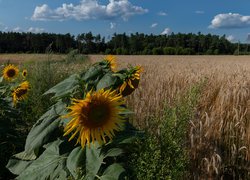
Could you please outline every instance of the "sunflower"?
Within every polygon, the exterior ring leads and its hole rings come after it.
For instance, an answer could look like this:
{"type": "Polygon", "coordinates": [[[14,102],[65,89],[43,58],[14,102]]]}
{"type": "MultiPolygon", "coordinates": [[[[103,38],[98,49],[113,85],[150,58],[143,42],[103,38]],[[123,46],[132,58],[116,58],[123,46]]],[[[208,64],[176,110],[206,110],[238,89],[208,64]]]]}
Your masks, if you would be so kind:
{"type": "Polygon", "coordinates": [[[123,82],[124,83],[120,86],[119,90],[121,94],[123,97],[129,95],[138,87],[140,79],[140,74],[142,71],[142,70],[141,66],[136,66],[136,67],[132,69],[129,73],[127,77],[123,82]]]}
{"type": "Polygon", "coordinates": [[[108,61],[108,64],[111,70],[114,71],[115,71],[116,67],[117,67],[116,58],[115,56],[111,55],[107,55],[104,59],[107,63],[108,61]]]}
{"type": "Polygon", "coordinates": [[[23,78],[26,78],[27,76],[27,70],[25,68],[22,73],[23,78]]]}
{"type": "Polygon", "coordinates": [[[13,80],[18,75],[19,71],[18,67],[15,66],[11,64],[10,64],[3,69],[3,78],[9,81],[13,80]]]}
{"type": "Polygon", "coordinates": [[[22,83],[16,88],[15,87],[14,91],[12,92],[13,102],[16,107],[17,102],[23,100],[27,98],[28,91],[30,90],[30,85],[28,81],[26,81],[22,83]]]}
{"type": "Polygon", "coordinates": [[[105,92],[103,89],[96,92],[88,92],[85,99],[81,100],[73,99],[73,104],[69,108],[71,111],[66,115],[62,118],[71,118],[70,122],[65,126],[64,133],[64,137],[72,132],[74,132],[69,139],[70,142],[73,138],[78,135],[77,142],[81,144],[84,149],[86,142],[89,146],[91,142],[98,140],[99,144],[106,143],[106,135],[110,139],[112,139],[114,135],[114,131],[119,131],[123,129],[124,122],[124,118],[119,114],[125,109],[121,106],[124,105],[124,101],[122,100],[122,96],[116,93],[116,91],[106,90],[105,92]]]}

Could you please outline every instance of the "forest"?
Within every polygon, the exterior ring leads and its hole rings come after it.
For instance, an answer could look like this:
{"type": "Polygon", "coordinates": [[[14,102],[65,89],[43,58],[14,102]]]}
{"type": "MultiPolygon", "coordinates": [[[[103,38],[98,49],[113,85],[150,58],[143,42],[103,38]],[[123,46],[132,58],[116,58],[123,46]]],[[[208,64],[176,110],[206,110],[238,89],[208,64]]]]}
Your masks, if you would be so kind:
{"type": "Polygon", "coordinates": [[[207,34],[206,35],[199,33],[196,34],[192,33],[185,34],[181,33],[166,35],[156,35],[152,34],[136,33],[128,35],[126,33],[120,34],[114,34],[107,40],[99,34],[95,35],[91,32],[78,34],[77,37],[68,33],[66,34],[44,33],[36,33],[38,34],[27,32],[28,33],[10,32],[0,32],[0,53],[45,53],[47,48],[49,47],[56,53],[67,53],[73,49],[78,49],[79,53],[86,54],[103,54],[130,55],[230,55],[249,54],[250,49],[248,44],[232,43],[226,39],[225,35],[221,36],[217,35],[207,34]]]}

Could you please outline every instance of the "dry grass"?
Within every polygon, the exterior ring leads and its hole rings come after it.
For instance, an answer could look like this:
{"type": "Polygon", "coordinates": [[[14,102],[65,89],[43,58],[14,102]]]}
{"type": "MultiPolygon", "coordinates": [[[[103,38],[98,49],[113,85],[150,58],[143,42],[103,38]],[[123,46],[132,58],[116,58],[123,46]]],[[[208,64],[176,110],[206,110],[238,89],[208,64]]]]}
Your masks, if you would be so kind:
{"type": "MultiPolygon", "coordinates": [[[[0,54],[0,62],[1,64],[10,61],[8,62],[15,63],[20,63],[32,61],[43,61],[48,59],[48,54],[0,54]]],[[[59,61],[64,59],[65,57],[65,55],[50,54],[50,59],[53,60],[59,61]]]]}
{"type": "MultiPolygon", "coordinates": [[[[222,177],[227,180],[231,174],[233,178],[246,179],[250,177],[250,79],[250,56],[118,56],[119,66],[122,67],[129,63],[135,65],[139,64],[143,66],[144,70],[139,89],[134,92],[132,96],[128,97],[127,102],[136,115],[133,123],[142,129],[149,126],[148,120],[150,116],[161,116],[164,103],[172,104],[176,99],[184,94],[191,87],[198,83],[203,81],[204,85],[201,92],[195,112],[195,117],[190,119],[189,136],[187,140],[191,163],[192,178],[199,179],[212,179],[222,177]]],[[[90,56],[92,61],[99,60],[101,56],[90,56]]]]}

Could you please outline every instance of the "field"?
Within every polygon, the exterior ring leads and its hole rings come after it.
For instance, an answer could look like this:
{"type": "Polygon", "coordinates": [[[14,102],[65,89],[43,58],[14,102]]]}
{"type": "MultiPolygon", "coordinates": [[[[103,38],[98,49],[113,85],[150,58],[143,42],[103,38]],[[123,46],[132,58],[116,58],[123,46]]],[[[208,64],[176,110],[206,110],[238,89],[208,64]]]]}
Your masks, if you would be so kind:
{"type": "MultiPolygon", "coordinates": [[[[243,180],[247,175],[250,171],[249,167],[250,157],[250,83],[250,56],[118,56],[118,61],[122,67],[129,63],[136,65],[142,65],[144,69],[140,86],[128,99],[128,104],[135,113],[134,123],[141,129],[149,128],[156,135],[162,123],[152,126],[152,118],[162,121],[168,120],[168,117],[164,118],[166,111],[165,107],[181,109],[183,105],[178,104],[179,99],[184,98],[192,98],[193,94],[187,93],[190,89],[198,87],[197,103],[192,104],[192,115],[188,119],[187,131],[185,135],[186,141],[180,146],[188,146],[189,156],[191,161],[192,177],[201,178],[214,178],[218,175],[224,174],[224,178],[228,178],[231,174],[236,173],[235,177],[240,175],[243,180]]],[[[100,56],[91,56],[92,60],[100,59],[100,56]]],[[[177,113],[176,121],[180,120],[177,113]]]]}
{"type": "MultiPolygon", "coordinates": [[[[0,57],[0,62],[7,62],[9,61],[13,63],[19,63],[35,61],[43,61],[48,59],[48,54],[1,54],[0,57]]],[[[65,55],[50,54],[50,60],[55,60],[53,61],[59,60],[63,60],[61,59],[65,58],[65,55]]]]}
{"type": "MultiPolygon", "coordinates": [[[[142,142],[137,142],[139,151],[132,153],[128,160],[127,165],[136,172],[132,177],[136,179],[150,179],[154,177],[161,179],[168,177],[174,179],[188,178],[193,179],[217,179],[221,178],[225,179],[232,178],[246,179],[250,177],[250,65],[250,56],[117,56],[118,67],[121,68],[125,67],[129,64],[134,65],[141,65],[143,70],[139,87],[131,96],[127,97],[126,101],[128,106],[134,113],[130,120],[135,127],[145,132],[148,138],[142,142]]],[[[61,80],[68,75],[75,71],[79,71],[81,60],[63,65],[52,65],[52,72],[56,72],[56,80],[61,80]],[[67,72],[61,77],[60,72],[67,72]]],[[[0,55],[0,61],[5,62],[8,60],[22,64],[24,60],[33,61],[36,57],[40,60],[46,59],[47,55],[0,55]]],[[[90,62],[98,61],[105,56],[98,55],[88,55],[90,62]]],[[[51,59],[62,60],[67,59],[67,56],[56,55],[51,59]]],[[[30,68],[30,64],[26,63],[26,67],[30,68]]],[[[53,78],[53,73],[49,72],[53,78]]],[[[38,72],[39,67],[36,66],[38,72]]]]}

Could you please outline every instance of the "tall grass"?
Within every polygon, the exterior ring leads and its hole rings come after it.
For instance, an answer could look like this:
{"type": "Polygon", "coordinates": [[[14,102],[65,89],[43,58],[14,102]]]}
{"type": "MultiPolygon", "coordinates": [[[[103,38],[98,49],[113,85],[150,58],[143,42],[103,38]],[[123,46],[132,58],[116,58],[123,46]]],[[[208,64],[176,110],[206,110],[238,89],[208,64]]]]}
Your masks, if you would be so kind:
{"type": "Polygon", "coordinates": [[[176,99],[173,105],[165,104],[163,109],[163,113],[161,116],[157,116],[149,118],[149,123],[145,129],[145,135],[144,139],[140,139],[135,145],[136,147],[133,153],[129,156],[131,163],[130,161],[129,167],[132,169],[133,175],[130,179],[179,179],[188,178],[188,168],[191,163],[188,156],[189,151],[185,148],[187,145],[188,134],[186,130],[188,129],[189,122],[193,117],[195,108],[202,84],[198,84],[190,89],[182,96],[176,99]]]}
{"type": "Polygon", "coordinates": [[[28,75],[27,80],[30,82],[32,90],[30,92],[29,97],[27,103],[23,108],[23,118],[26,122],[31,124],[39,118],[47,109],[47,108],[51,106],[53,102],[52,103],[49,96],[44,96],[43,93],[70,75],[74,73],[80,72],[88,66],[88,61],[86,57],[78,55],[78,59],[68,59],[70,58],[56,60],[52,60],[53,54],[47,54],[47,58],[42,61],[32,61],[24,62],[23,67],[28,70],[28,75]]]}

